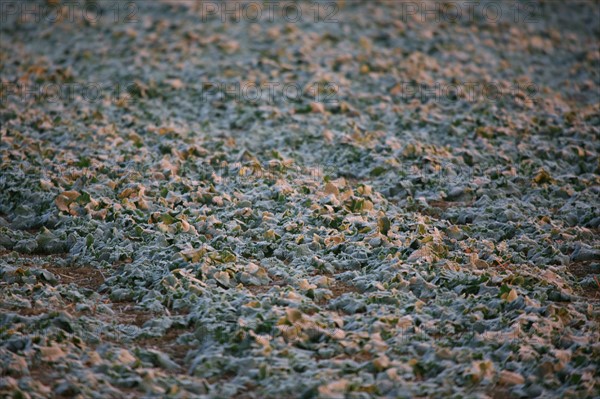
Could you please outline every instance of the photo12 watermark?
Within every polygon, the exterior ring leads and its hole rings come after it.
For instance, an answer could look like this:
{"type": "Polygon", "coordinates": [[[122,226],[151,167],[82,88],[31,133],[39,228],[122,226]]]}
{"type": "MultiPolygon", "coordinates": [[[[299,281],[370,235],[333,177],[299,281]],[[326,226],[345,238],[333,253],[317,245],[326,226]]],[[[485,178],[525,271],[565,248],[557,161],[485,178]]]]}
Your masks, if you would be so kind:
{"type": "Polygon", "coordinates": [[[322,2],[310,1],[301,2],[295,1],[237,1],[201,1],[196,5],[202,22],[207,22],[213,20],[219,20],[224,23],[226,22],[269,23],[275,22],[294,23],[310,22],[315,23],[339,23],[338,15],[340,10],[338,3],[333,1],[322,2]]]}
{"type": "MultiPolygon", "coordinates": [[[[277,1],[273,0],[253,1],[192,0],[191,3],[184,0],[172,0],[168,5],[189,4],[201,23],[216,21],[224,23],[316,23],[339,24],[346,17],[341,12],[351,12],[351,3],[332,1],[277,1]]],[[[0,22],[5,23],[12,21],[20,23],[45,23],[49,24],[86,22],[92,24],[104,23],[119,24],[139,23],[141,7],[148,6],[152,0],[50,0],[42,1],[0,0],[0,22]]],[[[497,23],[504,21],[519,23],[537,23],[542,20],[544,10],[542,2],[532,1],[419,1],[394,0],[385,2],[398,20],[405,23],[411,21],[422,23],[458,23],[462,22],[497,23]]]]}
{"type": "Polygon", "coordinates": [[[508,21],[516,23],[536,23],[540,21],[543,13],[542,3],[535,1],[472,1],[468,0],[460,1],[408,1],[400,0],[393,4],[395,9],[399,10],[401,22],[415,21],[422,23],[455,23],[464,22],[497,23],[503,21],[508,21]]]}
{"type": "Polygon", "coordinates": [[[58,103],[70,103],[78,101],[92,104],[107,101],[120,105],[125,105],[133,102],[144,95],[143,90],[138,82],[114,82],[116,83],[88,82],[38,83],[0,82],[0,104],[5,104],[9,102],[19,102],[23,103],[34,102],[41,102],[49,104],[58,103]]]}
{"type": "Polygon", "coordinates": [[[139,9],[137,1],[125,0],[92,1],[80,0],[52,0],[32,2],[26,1],[10,1],[0,0],[0,22],[5,24],[12,21],[20,24],[35,23],[55,24],[68,23],[79,23],[83,22],[91,24],[105,23],[116,24],[131,24],[139,22],[139,9]]]}
{"type": "MultiPolygon", "coordinates": [[[[308,102],[333,105],[338,104],[338,85],[333,82],[312,82],[306,83],[294,82],[272,81],[259,83],[255,82],[228,82],[216,81],[204,81],[199,84],[191,84],[177,83],[178,90],[183,90],[193,98],[200,99],[202,103],[211,103],[215,101],[225,102],[230,101],[257,104],[292,103],[296,104],[308,102]]],[[[139,81],[130,82],[63,82],[59,83],[51,82],[42,83],[30,82],[0,82],[0,105],[9,102],[22,102],[69,103],[73,102],[98,103],[108,101],[121,105],[126,105],[143,98],[158,95],[159,90],[156,86],[151,87],[139,81]]],[[[166,93],[175,88],[165,81],[163,87],[166,93]]]]}
{"type": "Polygon", "coordinates": [[[532,82],[509,82],[487,81],[443,82],[422,83],[411,81],[406,81],[397,83],[387,91],[395,102],[404,101],[419,100],[422,102],[456,102],[461,101],[473,103],[481,101],[492,102],[497,102],[510,99],[521,101],[530,102],[535,100],[539,92],[537,85],[532,82]]]}
{"type": "Polygon", "coordinates": [[[315,82],[304,84],[296,82],[288,82],[272,81],[259,83],[253,82],[237,82],[203,81],[199,94],[203,102],[208,102],[217,99],[222,100],[231,100],[240,102],[259,103],[297,103],[307,100],[317,103],[328,104],[338,104],[338,98],[339,86],[333,82],[315,82]]]}

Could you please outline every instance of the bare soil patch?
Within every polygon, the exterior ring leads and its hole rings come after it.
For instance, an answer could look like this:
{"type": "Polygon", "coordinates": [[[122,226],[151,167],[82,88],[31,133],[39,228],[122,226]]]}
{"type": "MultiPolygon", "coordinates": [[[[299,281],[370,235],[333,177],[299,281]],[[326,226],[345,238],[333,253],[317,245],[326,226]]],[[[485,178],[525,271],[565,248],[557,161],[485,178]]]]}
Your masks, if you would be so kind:
{"type": "MultiPolygon", "coordinates": [[[[591,267],[592,261],[577,261],[575,262],[571,262],[568,267],[569,271],[580,280],[590,275],[595,274],[591,267]]],[[[578,287],[578,291],[584,296],[591,299],[600,299],[600,279],[596,279],[596,285],[590,286],[582,286],[578,287]]]]}

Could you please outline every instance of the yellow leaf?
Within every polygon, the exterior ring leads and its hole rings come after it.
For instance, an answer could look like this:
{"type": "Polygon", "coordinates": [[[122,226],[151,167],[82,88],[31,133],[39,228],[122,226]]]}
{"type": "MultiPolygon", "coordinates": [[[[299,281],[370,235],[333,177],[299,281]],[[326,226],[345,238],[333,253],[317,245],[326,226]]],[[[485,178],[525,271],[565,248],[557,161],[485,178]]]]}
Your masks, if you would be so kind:
{"type": "Polygon", "coordinates": [[[165,83],[169,85],[175,89],[180,89],[184,87],[183,82],[179,79],[167,79],[169,80],[165,80],[165,83]]]}
{"type": "Polygon", "coordinates": [[[336,236],[332,236],[325,238],[324,242],[327,247],[339,244],[345,241],[345,238],[343,234],[336,236]]]}
{"type": "Polygon", "coordinates": [[[373,359],[373,364],[376,370],[380,371],[384,370],[388,368],[390,364],[390,360],[389,359],[386,355],[381,355],[383,356],[380,356],[374,360],[373,359]]]}
{"type": "Polygon", "coordinates": [[[181,220],[180,222],[181,226],[181,230],[184,232],[188,232],[190,230],[190,226],[188,222],[185,220],[181,220]]]}
{"type": "Polygon", "coordinates": [[[516,290],[515,289],[511,289],[511,291],[502,295],[502,299],[504,299],[509,302],[511,302],[517,299],[518,298],[518,294],[516,290]]]}
{"type": "Polygon", "coordinates": [[[534,178],[534,182],[538,184],[547,183],[552,181],[551,175],[545,170],[543,169],[542,168],[534,178]]]}
{"type": "Polygon", "coordinates": [[[66,356],[66,355],[59,346],[51,346],[49,347],[42,347],[40,348],[41,356],[44,361],[51,362],[55,362],[62,358],[66,356]]]}
{"type": "Polygon", "coordinates": [[[40,185],[42,189],[47,190],[48,190],[54,187],[54,185],[50,180],[44,179],[40,179],[40,185]]]}
{"type": "Polygon", "coordinates": [[[332,183],[331,182],[327,182],[324,190],[325,194],[332,194],[336,196],[336,197],[339,196],[340,193],[338,188],[332,183]]]}
{"type": "Polygon", "coordinates": [[[206,249],[202,247],[203,248],[196,249],[194,248],[190,249],[180,252],[180,253],[184,258],[186,261],[194,263],[198,262],[201,258],[206,252],[206,249]]]}
{"type": "Polygon", "coordinates": [[[525,383],[525,380],[523,376],[517,373],[505,370],[502,370],[500,374],[499,383],[501,385],[519,385],[525,383]]]}
{"type": "Polygon", "coordinates": [[[133,188],[130,187],[125,189],[119,194],[119,198],[123,199],[124,198],[128,198],[132,196],[132,194],[135,194],[136,192],[137,191],[133,188]]]}
{"type": "Polygon", "coordinates": [[[311,112],[314,113],[325,113],[325,108],[323,104],[321,103],[315,102],[311,102],[310,104],[311,112]]]}
{"type": "Polygon", "coordinates": [[[55,200],[55,202],[59,210],[67,212],[69,211],[69,206],[73,201],[81,195],[76,191],[66,191],[60,194],[59,194],[55,200]]]}
{"type": "Polygon", "coordinates": [[[292,308],[287,308],[286,311],[287,318],[289,322],[294,323],[302,318],[302,314],[298,309],[292,308]]]}

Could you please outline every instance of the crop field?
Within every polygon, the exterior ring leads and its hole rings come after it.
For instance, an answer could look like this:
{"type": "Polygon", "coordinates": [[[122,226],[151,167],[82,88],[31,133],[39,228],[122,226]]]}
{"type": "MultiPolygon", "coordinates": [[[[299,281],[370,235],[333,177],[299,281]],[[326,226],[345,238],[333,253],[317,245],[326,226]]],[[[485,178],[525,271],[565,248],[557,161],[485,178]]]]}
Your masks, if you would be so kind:
{"type": "Polygon", "coordinates": [[[0,1],[0,398],[241,398],[246,399],[491,398],[600,398],[600,1],[342,1],[50,0],[0,1]]]}

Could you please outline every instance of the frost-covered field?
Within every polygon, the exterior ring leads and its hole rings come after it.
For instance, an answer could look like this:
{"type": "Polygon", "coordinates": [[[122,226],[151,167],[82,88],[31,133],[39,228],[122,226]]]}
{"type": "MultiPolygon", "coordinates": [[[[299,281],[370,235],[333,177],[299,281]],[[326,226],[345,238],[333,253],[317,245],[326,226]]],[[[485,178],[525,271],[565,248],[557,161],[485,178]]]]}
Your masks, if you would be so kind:
{"type": "Polygon", "coordinates": [[[475,6],[450,2],[430,15],[442,3],[410,2],[237,3],[154,1],[72,3],[53,1],[1,2],[0,27],[0,394],[15,398],[398,398],[435,397],[512,398],[533,397],[588,398],[600,396],[600,48],[599,2],[483,2],[475,6]]]}

